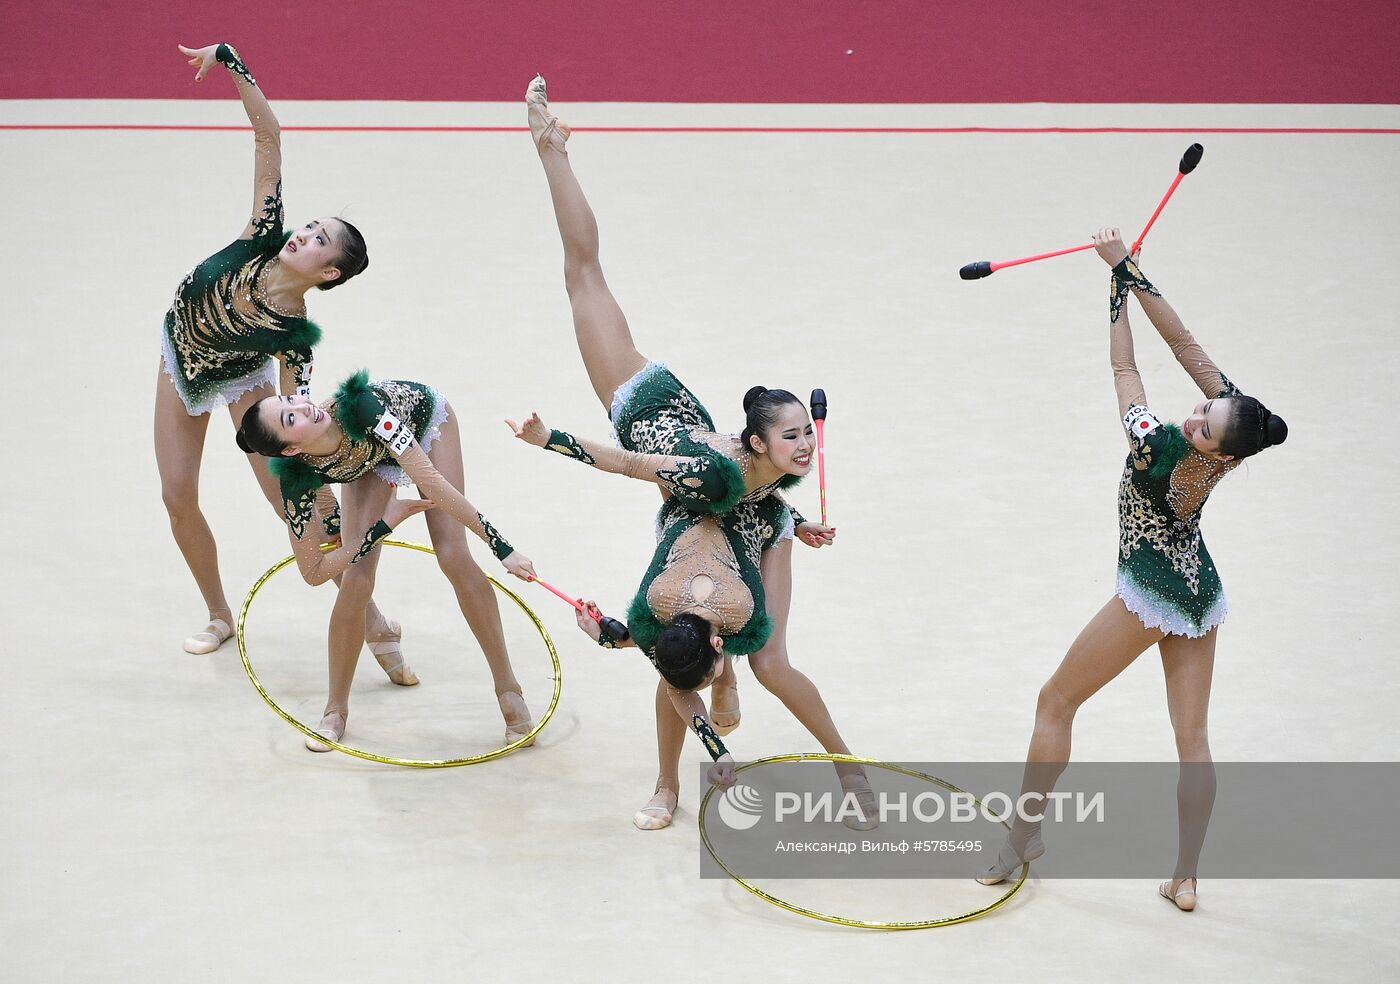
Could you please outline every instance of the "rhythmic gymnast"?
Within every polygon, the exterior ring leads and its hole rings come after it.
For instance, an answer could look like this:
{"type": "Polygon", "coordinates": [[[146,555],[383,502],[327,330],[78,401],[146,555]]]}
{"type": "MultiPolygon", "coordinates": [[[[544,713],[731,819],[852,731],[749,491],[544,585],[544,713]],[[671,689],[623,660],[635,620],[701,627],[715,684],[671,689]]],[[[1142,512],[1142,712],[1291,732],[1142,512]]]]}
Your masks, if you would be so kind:
{"type": "MultiPolygon", "coordinates": [[[[1241,393],[1210,360],[1172,308],[1131,259],[1117,229],[1103,229],[1093,237],[1098,253],[1112,269],[1110,296],[1110,354],[1118,405],[1130,447],[1119,490],[1120,545],[1116,594],[1084,628],[1040,693],[1021,793],[1048,794],[1069,760],[1072,723],[1078,708],[1154,643],[1160,650],[1165,676],[1169,713],[1183,770],[1178,787],[1179,849],[1174,876],[1159,886],[1159,894],[1187,912],[1196,906],[1197,865],[1215,795],[1215,779],[1207,733],[1207,713],[1218,627],[1228,609],[1219,575],[1201,537],[1198,519],[1211,489],[1243,459],[1286,440],[1288,426],[1255,398],[1241,393]],[[1149,411],[1135,358],[1125,298],[1134,293],[1152,324],[1205,396],[1180,427],[1162,423],[1149,411]]],[[[1017,817],[995,864],[977,880],[990,885],[1005,880],[1018,865],[1044,854],[1039,823],[1017,817]]]]}
{"type": "MultiPolygon", "coordinates": [[[[507,421],[518,438],[600,468],[657,484],[665,500],[657,519],[658,547],[628,614],[629,638],[617,641],[602,634],[598,619],[579,612],[578,625],[603,646],[638,645],[661,673],[655,697],[660,771],[653,798],[632,818],[640,829],[660,829],[671,824],[679,792],[678,765],[687,725],[694,729],[716,762],[709,777],[720,785],[734,782],[734,762],[719,738],[739,725],[736,681],[729,655],[748,654],[757,680],[780,699],[828,752],[850,754],[814,684],[788,661],[786,629],[791,597],[791,542],[794,531],[814,548],[834,543],[835,530],[798,517],[775,491],[808,473],[813,449],[811,422],[803,405],[790,393],[754,386],[744,399],[748,425],[740,439],[716,433],[710,414],[668,370],[637,353],[624,315],[606,284],[599,260],[598,224],[571,168],[565,145],[570,129],[548,113],[544,79],[537,77],[527,91],[527,117],[546,174],[565,254],[565,279],[578,343],[591,384],[611,418],[622,450],[547,428],[535,414],[521,424],[507,421]],[[713,724],[697,689],[715,687],[713,724]]],[[[873,795],[860,767],[841,765],[836,769],[868,818],[873,812],[873,795]]]]}
{"type": "MultiPolygon", "coordinates": [[[[314,346],[321,330],[306,317],[305,296],[310,288],[331,289],[352,279],[369,265],[365,243],[359,231],[345,219],[318,219],[287,235],[283,229],[280,126],[261,90],[233,47],[220,43],[195,50],[179,46],[201,78],[221,62],[235,82],[254,132],[255,158],[252,216],[238,239],[191,270],[180,284],[163,327],[163,372],[158,372],[154,427],[155,449],[163,496],[174,537],[208,607],[208,625],[184,641],[187,653],[212,653],[231,636],[233,620],[218,571],[217,546],[198,502],[199,471],[211,412],[228,405],[235,426],[252,403],[274,393],[274,374],[279,375],[282,393],[308,392],[314,346]]],[[[365,639],[394,682],[403,681],[399,626],[382,615],[371,599],[365,639]]],[[[249,462],[265,496],[280,514],[281,500],[277,484],[260,458],[250,455],[249,462]]],[[[327,518],[335,511],[329,496],[321,504],[327,518]]]]}
{"type": "MultiPolygon", "coordinates": [[[[328,635],[329,697],[317,732],[339,742],[345,732],[350,692],[379,557],[378,542],[403,520],[424,510],[438,565],[452,585],[460,607],[487,660],[506,727],[506,745],[526,735],[534,726],[509,660],[494,589],[470,555],[463,526],[481,538],[512,575],[528,581],[535,575],[530,560],[512,547],[463,495],[464,477],[459,429],[450,405],[438,390],[416,382],[389,380],[370,383],[363,369],[343,382],[332,400],[321,406],[302,395],[267,396],[250,406],[244,415],[236,438],[242,450],[271,458],[297,564],[304,579],[313,586],[343,574],[328,635]],[[316,519],[317,494],[329,482],[343,485],[345,539],[335,550],[321,553],[316,519]],[[420,500],[400,500],[393,495],[396,485],[416,484],[420,500]]],[[[327,751],[331,747],[309,737],[305,743],[311,751],[327,751]]],[[[419,682],[405,666],[409,684],[419,682]]]]}

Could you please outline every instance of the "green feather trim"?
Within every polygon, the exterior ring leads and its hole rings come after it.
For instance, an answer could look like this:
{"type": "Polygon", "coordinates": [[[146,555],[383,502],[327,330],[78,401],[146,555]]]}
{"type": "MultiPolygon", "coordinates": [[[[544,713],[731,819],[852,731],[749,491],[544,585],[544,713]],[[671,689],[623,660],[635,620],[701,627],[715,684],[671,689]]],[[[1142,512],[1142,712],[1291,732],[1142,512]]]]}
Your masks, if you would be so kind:
{"type": "MultiPolygon", "coordinates": [[[[655,647],[658,638],[665,627],[655,615],[647,601],[645,591],[639,591],[628,608],[627,625],[632,638],[643,651],[650,653],[655,647]]],[[[758,651],[767,642],[773,631],[773,620],[765,610],[753,616],[741,631],[724,637],[724,652],[734,655],[744,655],[758,651]]]]}
{"type": "Polygon", "coordinates": [[[385,410],[369,386],[367,369],[361,369],[342,382],[335,394],[334,415],[348,439],[355,443],[366,443],[378,417],[385,410]]]}
{"type": "Polygon", "coordinates": [[[708,503],[695,503],[699,510],[718,515],[726,513],[739,503],[746,491],[744,477],[738,464],[725,455],[715,452],[710,455],[724,484],[725,494],[722,499],[708,503]]]}
{"type": "Polygon", "coordinates": [[[629,632],[636,643],[644,652],[649,653],[653,650],[661,632],[664,627],[656,617],[647,600],[645,590],[639,590],[629,606],[627,613],[627,625],[629,632]]]}
{"type": "Polygon", "coordinates": [[[1179,426],[1174,424],[1164,424],[1166,440],[1154,454],[1154,459],[1148,470],[1149,478],[1160,479],[1168,476],[1175,467],[1188,453],[1190,446],[1179,426]]]}
{"type": "Polygon", "coordinates": [[[765,610],[753,616],[740,632],[724,637],[724,651],[732,655],[741,655],[750,654],[761,649],[771,636],[773,629],[773,621],[765,610]]]}
{"type": "Polygon", "coordinates": [[[292,502],[301,495],[319,488],[326,484],[325,479],[313,468],[298,456],[281,456],[269,460],[269,468],[272,474],[278,478],[283,498],[292,502]]]}
{"type": "Polygon", "coordinates": [[[803,475],[785,474],[778,482],[778,489],[785,490],[794,486],[801,482],[807,476],[803,475]]]}
{"type": "Polygon", "coordinates": [[[285,332],[286,343],[285,348],[308,353],[321,341],[322,331],[320,327],[308,318],[297,319],[285,332]]]}

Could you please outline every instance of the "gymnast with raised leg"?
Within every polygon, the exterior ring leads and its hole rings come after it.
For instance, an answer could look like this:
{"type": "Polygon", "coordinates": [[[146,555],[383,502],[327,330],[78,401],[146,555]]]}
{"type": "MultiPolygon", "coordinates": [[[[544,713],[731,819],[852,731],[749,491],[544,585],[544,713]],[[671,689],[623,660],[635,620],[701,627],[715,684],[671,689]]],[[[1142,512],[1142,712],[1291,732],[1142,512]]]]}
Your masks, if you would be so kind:
{"type": "MultiPolygon", "coordinates": [[[[835,530],[801,519],[775,492],[810,471],[813,429],[804,406],[788,392],[755,387],[744,398],[748,424],[741,438],[716,433],[710,414],[673,374],[636,351],[626,319],[603,278],[597,223],[572,169],[566,149],[570,129],[548,113],[544,80],[537,77],[527,91],[527,117],[548,180],[565,256],[565,284],[570,300],[576,337],[591,384],[611,418],[621,449],[547,428],[535,414],[521,424],[508,421],[518,438],[594,466],[659,485],[664,501],[657,518],[658,546],[628,613],[627,638],[618,640],[603,632],[598,618],[579,612],[579,626],[603,646],[638,646],[660,672],[655,698],[660,773],[651,800],[632,818],[640,829],[659,829],[671,824],[679,793],[679,761],[687,726],[696,732],[715,761],[710,781],[726,785],[734,780],[734,763],[720,739],[740,723],[731,655],[748,654],[756,679],[780,699],[829,753],[850,754],[816,686],[789,662],[785,633],[791,597],[791,549],[794,532],[815,548],[834,542],[835,530]],[[715,687],[713,720],[697,690],[715,687]]],[[[873,794],[859,766],[838,765],[843,785],[858,796],[863,826],[873,826],[873,794]]],[[[601,615],[591,601],[586,611],[601,615]]]]}
{"type": "MultiPolygon", "coordinates": [[[[1120,542],[1116,594],[1085,627],[1040,692],[1021,794],[1049,794],[1069,760],[1073,719],[1080,706],[1155,643],[1161,653],[1168,707],[1182,769],[1178,787],[1179,846],[1174,876],[1159,886],[1159,894],[1183,910],[1195,909],[1198,861],[1215,796],[1215,779],[1207,733],[1207,714],[1218,628],[1228,609],[1220,577],[1200,535],[1199,519],[1209,493],[1241,460],[1286,440],[1288,426],[1255,398],[1242,394],[1214,365],[1158,290],[1145,278],[1115,229],[1103,229],[1093,237],[1098,253],[1110,267],[1110,357],[1120,413],[1130,447],[1119,489],[1120,542]],[[1205,396],[1180,427],[1160,422],[1148,408],[1136,362],[1125,298],[1133,293],[1154,327],[1205,396]]],[[[990,885],[1006,880],[1017,867],[1044,854],[1039,822],[1018,816],[995,864],[978,881],[990,885]]]]}
{"type": "MultiPolygon", "coordinates": [[[[320,405],[301,395],[264,397],[244,413],[236,440],[244,451],[270,457],[298,567],[307,583],[319,584],[343,574],[328,633],[329,697],[317,733],[339,742],[345,733],[351,688],[380,552],[378,542],[407,517],[423,510],[438,565],[451,584],[461,610],[489,665],[510,745],[534,727],[508,655],[494,588],[469,554],[464,526],[481,538],[512,575],[528,581],[535,575],[530,560],[513,548],[464,496],[464,473],[459,429],[450,405],[437,389],[411,381],[385,380],[371,383],[363,370],[342,383],[332,400],[320,405]],[[329,483],[343,484],[345,540],[334,550],[322,553],[316,519],[316,496],[329,483]],[[420,500],[400,500],[394,494],[396,485],[416,484],[420,500]]],[[[330,746],[309,737],[305,743],[311,751],[328,751],[330,746]]]]}
{"type": "MultiPolygon", "coordinates": [[[[359,231],[345,219],[316,219],[288,235],[283,228],[280,126],[264,95],[232,45],[219,44],[197,49],[179,47],[197,69],[197,82],[221,62],[234,80],[254,133],[255,158],[252,215],[239,238],[191,270],[180,284],[162,327],[163,371],[157,374],[154,440],[163,498],[174,537],[208,607],[208,625],[185,640],[185,651],[200,654],[216,651],[232,634],[232,616],[219,573],[216,543],[199,505],[197,484],[210,413],[226,405],[236,425],[251,404],[274,393],[275,378],[284,394],[309,392],[313,348],[321,331],[306,315],[305,294],[312,288],[326,290],[342,285],[368,267],[366,245],[359,231]]],[[[399,649],[400,626],[384,617],[370,601],[365,640],[396,684],[413,679],[399,649]]],[[[280,514],[282,504],[277,483],[260,457],[247,458],[266,498],[280,514]]],[[[328,537],[336,535],[335,500],[326,494],[318,505],[328,537]]]]}

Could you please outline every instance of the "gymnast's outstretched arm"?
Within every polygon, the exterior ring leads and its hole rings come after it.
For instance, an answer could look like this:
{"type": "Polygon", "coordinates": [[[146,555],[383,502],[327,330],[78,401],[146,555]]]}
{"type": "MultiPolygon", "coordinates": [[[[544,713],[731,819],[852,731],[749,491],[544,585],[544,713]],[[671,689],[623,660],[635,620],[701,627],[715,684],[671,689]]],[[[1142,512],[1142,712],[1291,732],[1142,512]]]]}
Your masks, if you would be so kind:
{"type": "Polygon", "coordinates": [[[511,574],[523,580],[531,580],[535,574],[531,561],[507,542],[496,529],[465,497],[450,481],[443,477],[417,442],[413,441],[398,457],[398,463],[410,477],[424,499],[432,500],[437,507],[451,516],[483,540],[511,574]]]}
{"type": "MultiPolygon", "coordinates": [[[[704,701],[698,692],[681,690],[670,686],[664,682],[674,710],[700,740],[714,761],[708,777],[713,784],[723,787],[734,783],[734,759],[712,727],[704,701]]],[[[576,621],[580,628],[596,642],[600,642],[601,630],[599,621],[587,613],[599,611],[592,600],[585,602],[583,609],[576,609],[576,621]]],[[[600,643],[612,648],[622,648],[636,646],[635,640],[630,637],[618,643],[600,643]]]]}
{"type": "Polygon", "coordinates": [[[1177,361],[1190,376],[1205,396],[1212,399],[1235,394],[1238,390],[1207,355],[1171,305],[1142,273],[1136,262],[1137,256],[1129,257],[1120,237],[1100,244],[1099,253],[1113,269],[1111,288],[1111,319],[1116,321],[1121,313],[1126,326],[1126,311],[1122,308],[1128,292],[1134,294],[1161,337],[1168,345],[1177,361]]]}
{"type": "Polygon", "coordinates": [[[1126,305],[1126,298],[1131,288],[1131,277],[1140,276],[1135,265],[1129,257],[1117,228],[1104,228],[1092,237],[1098,253],[1113,269],[1110,285],[1109,351],[1120,419],[1132,405],[1146,406],[1146,397],[1141,377],[1135,361],[1134,345],[1126,305]]]}
{"type": "Polygon", "coordinates": [[[1236,394],[1238,390],[1209,357],[1183,323],[1174,309],[1151,283],[1138,270],[1138,278],[1131,283],[1131,289],[1160,336],[1168,345],[1177,361],[1186,371],[1207,398],[1211,399],[1236,394]]]}
{"type": "Polygon", "coordinates": [[[335,578],[368,553],[397,526],[409,517],[433,507],[434,503],[427,499],[401,500],[393,497],[391,487],[385,485],[388,500],[381,519],[367,529],[355,531],[355,535],[347,537],[334,549],[323,552],[320,547],[322,527],[320,523],[313,521],[317,491],[313,490],[295,499],[287,499],[284,503],[290,541],[299,571],[306,583],[320,585],[335,578]]]}
{"type": "Polygon", "coordinates": [[[672,706],[699,739],[714,762],[709,771],[708,778],[713,785],[724,787],[732,785],[735,780],[735,760],[711,726],[704,701],[698,692],[680,690],[667,686],[672,706]]]}
{"type": "Polygon", "coordinates": [[[222,43],[198,49],[179,48],[198,69],[195,80],[200,82],[216,63],[223,63],[234,80],[247,115],[254,131],[255,159],[252,214],[239,238],[245,240],[281,232],[283,221],[281,191],[281,166],[280,125],[267,99],[235,49],[229,44],[222,43]]]}
{"type": "Polygon", "coordinates": [[[707,458],[643,453],[625,450],[600,441],[577,437],[564,431],[552,430],[542,423],[536,412],[521,424],[507,420],[515,436],[525,442],[557,453],[608,473],[617,474],[658,485],[665,493],[681,495],[686,498],[715,501],[723,497],[726,491],[724,480],[707,458]]]}

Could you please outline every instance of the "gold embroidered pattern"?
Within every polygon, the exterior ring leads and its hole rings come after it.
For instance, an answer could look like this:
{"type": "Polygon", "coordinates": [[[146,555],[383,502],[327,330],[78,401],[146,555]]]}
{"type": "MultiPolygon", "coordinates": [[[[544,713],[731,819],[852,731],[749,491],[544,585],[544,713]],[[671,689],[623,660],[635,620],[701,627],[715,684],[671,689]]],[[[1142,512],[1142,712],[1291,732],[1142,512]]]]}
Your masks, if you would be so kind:
{"type": "Polygon", "coordinates": [[[1140,541],[1145,541],[1148,547],[1168,560],[1173,570],[1183,576],[1193,596],[1199,591],[1200,558],[1199,553],[1201,539],[1197,514],[1183,520],[1169,518],[1159,511],[1133,480],[1133,468],[1131,464],[1125,467],[1120,485],[1119,506],[1121,556],[1126,561],[1140,541]]]}
{"type": "MultiPolygon", "coordinates": [[[[346,437],[334,451],[322,456],[302,454],[301,459],[326,477],[328,482],[345,483],[354,481],[391,458],[389,448],[377,439],[353,440],[346,437]]],[[[396,380],[384,380],[373,383],[373,390],[387,408],[408,426],[412,427],[421,406],[430,399],[430,394],[396,380]]],[[[333,398],[321,406],[328,412],[335,415],[336,402],[333,398]]]]}
{"type": "Polygon", "coordinates": [[[750,502],[743,502],[730,513],[729,523],[742,539],[746,556],[755,568],[760,568],[763,547],[774,537],[775,528],[761,516],[756,505],[750,502]]]}
{"type": "Polygon", "coordinates": [[[704,411],[689,392],[683,388],[667,400],[668,406],[657,412],[652,418],[635,420],[628,431],[633,448],[644,452],[666,454],[673,454],[680,443],[683,429],[691,427],[704,420],[704,411]]]}
{"type": "Polygon", "coordinates": [[[255,295],[255,286],[265,265],[254,259],[235,270],[225,272],[207,289],[190,290],[195,284],[196,272],[192,271],[181,284],[172,307],[174,318],[173,342],[179,354],[185,380],[192,381],[206,371],[250,359],[264,358],[266,353],[246,348],[251,336],[260,331],[287,331],[283,323],[287,317],[264,307],[260,285],[255,295]]]}

